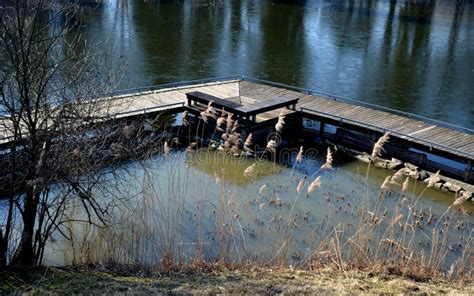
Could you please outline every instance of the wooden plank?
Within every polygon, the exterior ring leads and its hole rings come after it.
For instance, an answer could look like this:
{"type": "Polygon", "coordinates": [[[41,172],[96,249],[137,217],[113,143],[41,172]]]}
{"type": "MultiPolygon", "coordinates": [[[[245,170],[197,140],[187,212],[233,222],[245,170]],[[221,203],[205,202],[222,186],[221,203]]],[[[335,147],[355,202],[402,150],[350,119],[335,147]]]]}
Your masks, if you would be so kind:
{"type": "Polygon", "coordinates": [[[397,132],[397,128],[398,128],[404,124],[410,122],[405,119],[401,118],[398,116],[394,116],[386,121],[382,126],[387,129],[393,131],[397,132]]]}
{"type": "Polygon", "coordinates": [[[342,112],[349,109],[353,108],[353,106],[352,105],[337,103],[339,102],[334,102],[336,103],[328,107],[327,112],[333,114],[338,115],[338,113],[342,112]]]}
{"type": "Polygon", "coordinates": [[[443,145],[449,145],[461,141],[461,135],[455,132],[445,131],[444,131],[439,136],[435,136],[433,139],[434,142],[439,143],[443,145]]]}
{"type": "Polygon", "coordinates": [[[414,132],[408,134],[408,136],[415,136],[415,135],[420,133],[425,132],[436,127],[437,126],[433,125],[426,128],[423,128],[414,132]]]}
{"type": "Polygon", "coordinates": [[[333,106],[337,105],[338,103],[334,101],[323,101],[319,102],[313,102],[313,104],[312,106],[308,106],[308,109],[310,109],[327,113],[329,113],[328,110],[333,106]]]}
{"type": "Polygon", "coordinates": [[[463,146],[467,143],[473,143],[472,138],[470,135],[465,135],[455,132],[457,133],[452,133],[446,137],[446,141],[442,141],[441,144],[455,148],[459,146],[463,146]]]}
{"type": "Polygon", "coordinates": [[[426,136],[422,137],[436,143],[441,143],[446,141],[450,139],[452,135],[449,131],[446,130],[441,128],[436,128],[438,129],[434,129],[435,133],[431,134],[428,139],[426,136]]]}
{"type": "Polygon", "coordinates": [[[474,146],[474,136],[470,135],[465,135],[461,137],[459,143],[453,144],[451,145],[455,148],[460,148],[467,145],[468,144],[473,144],[474,146]]]}
{"type": "Polygon", "coordinates": [[[437,134],[444,133],[446,130],[438,126],[436,126],[436,127],[429,130],[425,132],[418,134],[418,137],[424,137],[422,138],[428,137],[432,137],[437,134]]]}
{"type": "Polygon", "coordinates": [[[386,116],[387,115],[381,112],[371,112],[366,108],[361,108],[361,112],[357,113],[352,116],[351,115],[351,119],[362,122],[363,123],[367,123],[378,126],[380,122],[384,122],[383,121],[386,116]]]}
{"type": "Polygon", "coordinates": [[[249,96],[253,96],[257,95],[267,88],[263,85],[261,85],[245,81],[244,81],[240,83],[240,92],[241,94],[245,94],[249,96]]]}
{"type": "Polygon", "coordinates": [[[218,94],[217,97],[223,98],[230,97],[234,97],[238,96],[238,93],[228,89],[224,86],[220,85],[215,85],[207,88],[218,94]]]}
{"type": "Polygon", "coordinates": [[[468,152],[473,153],[474,151],[474,142],[464,142],[462,146],[457,147],[457,149],[458,149],[468,152]]]}
{"type": "MultiPolygon", "coordinates": [[[[407,135],[408,135],[413,132],[420,131],[418,130],[423,129],[430,126],[422,122],[413,120],[412,119],[408,119],[408,121],[402,126],[396,129],[396,132],[403,133],[407,135]]],[[[419,135],[416,136],[419,137],[419,135]]]]}
{"type": "Polygon", "coordinates": [[[261,101],[263,101],[276,98],[287,94],[287,91],[284,89],[271,87],[267,87],[260,93],[255,95],[255,99],[261,101]]]}

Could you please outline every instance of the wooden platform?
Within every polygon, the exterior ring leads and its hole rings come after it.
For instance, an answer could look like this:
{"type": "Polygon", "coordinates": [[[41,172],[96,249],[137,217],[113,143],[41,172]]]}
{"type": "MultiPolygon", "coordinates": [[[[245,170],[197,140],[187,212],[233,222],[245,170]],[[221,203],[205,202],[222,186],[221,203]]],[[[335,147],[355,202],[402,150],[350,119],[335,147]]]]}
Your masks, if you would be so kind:
{"type": "MultiPolygon", "coordinates": [[[[303,91],[292,90],[280,85],[270,85],[254,80],[250,81],[242,77],[226,79],[218,79],[212,81],[165,87],[157,87],[157,89],[111,97],[107,99],[107,107],[102,111],[104,116],[118,118],[165,110],[171,110],[181,108],[187,104],[186,93],[197,91],[223,99],[238,101],[241,106],[252,105],[259,102],[281,98],[300,99],[296,110],[309,114],[314,114],[320,117],[331,119],[380,132],[389,131],[393,136],[408,140],[430,148],[439,150],[474,161],[474,136],[471,130],[461,131],[402,115],[365,106],[359,105],[355,102],[344,101],[333,97],[326,97],[314,94],[308,94],[303,91]]],[[[283,108],[256,115],[256,122],[260,122],[278,117],[280,112],[290,113],[294,111],[283,108]]],[[[8,143],[10,136],[6,119],[0,121],[0,144],[8,143]]]]}
{"type": "Polygon", "coordinates": [[[246,102],[242,103],[239,95],[238,100],[232,100],[234,98],[224,99],[205,93],[196,91],[186,93],[187,99],[187,105],[190,110],[199,106],[196,105],[204,105],[204,107],[211,103],[213,107],[222,110],[235,114],[237,119],[256,122],[256,117],[262,114],[275,110],[284,108],[296,111],[296,106],[300,98],[292,96],[280,96],[265,100],[257,101],[250,103],[246,102]]]}

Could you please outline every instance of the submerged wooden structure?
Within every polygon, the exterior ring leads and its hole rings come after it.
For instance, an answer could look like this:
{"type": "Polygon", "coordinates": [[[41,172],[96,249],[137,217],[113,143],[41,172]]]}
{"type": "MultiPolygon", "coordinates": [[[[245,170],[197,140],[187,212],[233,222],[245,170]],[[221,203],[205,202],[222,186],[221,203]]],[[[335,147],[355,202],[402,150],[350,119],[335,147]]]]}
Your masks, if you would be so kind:
{"type": "MultiPolygon", "coordinates": [[[[209,96],[220,107],[227,107],[240,114],[247,127],[252,131],[257,130],[259,126],[271,126],[282,110],[286,114],[294,113],[299,120],[299,130],[303,136],[322,142],[328,140],[352,147],[361,151],[369,151],[381,133],[390,132],[392,139],[387,147],[385,156],[398,158],[432,171],[440,169],[442,173],[470,183],[474,183],[474,130],[412,114],[375,105],[325,94],[306,89],[240,76],[228,77],[176,83],[126,90],[114,93],[106,99],[110,104],[103,115],[112,118],[123,118],[139,116],[145,116],[159,112],[178,112],[188,108],[197,114],[200,109],[189,105],[191,96],[209,96]]],[[[0,133],[0,145],[6,145],[11,139],[7,129],[2,129],[0,133]]]]}

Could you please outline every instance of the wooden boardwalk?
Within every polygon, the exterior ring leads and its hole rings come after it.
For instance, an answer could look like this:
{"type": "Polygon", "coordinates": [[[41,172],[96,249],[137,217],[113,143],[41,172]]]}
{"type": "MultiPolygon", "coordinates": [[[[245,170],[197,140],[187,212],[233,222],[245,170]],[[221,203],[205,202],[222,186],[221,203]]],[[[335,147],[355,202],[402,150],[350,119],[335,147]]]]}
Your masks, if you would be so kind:
{"type": "MultiPolygon", "coordinates": [[[[355,102],[345,102],[340,99],[332,97],[324,97],[320,95],[312,94],[306,94],[299,91],[285,89],[281,87],[266,85],[241,80],[240,84],[241,92],[250,98],[264,100],[277,96],[292,95],[300,99],[296,109],[306,113],[315,114],[320,117],[327,118],[380,132],[389,132],[394,136],[423,145],[463,157],[474,160],[474,135],[471,130],[460,131],[433,123],[393,113],[359,105],[355,102]]],[[[271,114],[264,114],[265,119],[278,116],[279,111],[276,111],[271,114]]]]}
{"type": "MultiPolygon", "coordinates": [[[[308,94],[303,92],[270,85],[261,84],[244,80],[239,82],[240,94],[248,100],[267,100],[281,96],[293,96],[300,99],[296,109],[306,113],[315,114],[321,117],[335,120],[339,122],[359,126],[363,128],[380,132],[390,132],[393,136],[433,148],[466,158],[474,160],[474,135],[471,130],[460,131],[433,123],[386,111],[380,110],[365,106],[359,105],[355,102],[340,101],[344,99],[313,94],[308,94]]],[[[277,117],[280,111],[280,110],[262,114],[257,121],[265,120],[277,117]]],[[[291,112],[288,109],[283,112],[291,112]]]]}
{"type": "MultiPolygon", "coordinates": [[[[237,80],[227,80],[224,81],[194,84],[176,86],[164,87],[158,89],[134,92],[100,99],[100,108],[102,111],[98,115],[107,118],[123,118],[148,113],[163,111],[171,111],[174,109],[179,109],[186,105],[186,93],[193,91],[201,91],[219,97],[227,98],[232,97],[238,97],[239,93],[239,85],[237,80]]],[[[0,119],[0,145],[8,143],[11,139],[11,133],[9,130],[9,119],[0,119]]]]}
{"type": "MultiPolygon", "coordinates": [[[[389,132],[394,136],[400,138],[467,159],[474,160],[474,135],[472,130],[466,129],[457,130],[436,122],[420,119],[413,115],[400,113],[396,114],[382,108],[375,108],[366,104],[334,97],[321,95],[304,90],[270,83],[242,77],[236,77],[183,84],[163,86],[148,90],[137,90],[137,92],[114,96],[107,99],[107,107],[103,112],[103,116],[118,118],[132,116],[140,114],[181,108],[187,104],[186,93],[196,91],[209,94],[219,98],[237,101],[243,106],[281,97],[290,98],[298,98],[299,102],[296,109],[303,112],[361,127],[378,132],[389,132]]],[[[256,121],[260,122],[278,117],[281,111],[287,113],[296,112],[284,108],[257,115],[256,121]]],[[[0,144],[8,142],[9,136],[8,125],[0,118],[0,144]]]]}

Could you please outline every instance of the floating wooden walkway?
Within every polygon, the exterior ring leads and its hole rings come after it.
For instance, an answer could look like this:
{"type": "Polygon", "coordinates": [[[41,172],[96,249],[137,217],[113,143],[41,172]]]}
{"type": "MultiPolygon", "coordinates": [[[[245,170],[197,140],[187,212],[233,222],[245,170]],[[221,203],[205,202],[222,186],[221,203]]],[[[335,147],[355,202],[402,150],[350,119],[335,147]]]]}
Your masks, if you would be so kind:
{"type": "MultiPolygon", "coordinates": [[[[431,150],[434,149],[469,160],[474,160],[474,131],[423,117],[360,102],[317,93],[309,90],[264,81],[245,77],[229,77],[164,85],[117,92],[107,100],[107,107],[102,112],[105,117],[120,118],[167,110],[181,109],[187,105],[186,93],[197,91],[223,99],[236,100],[242,105],[251,105],[256,103],[281,97],[299,99],[296,109],[299,112],[316,115],[320,117],[378,132],[390,132],[393,136],[425,146],[431,150]]],[[[277,117],[282,110],[286,113],[296,112],[285,108],[256,115],[256,123],[277,117]]],[[[5,144],[11,139],[5,119],[0,119],[0,144],[5,144]]]]}

